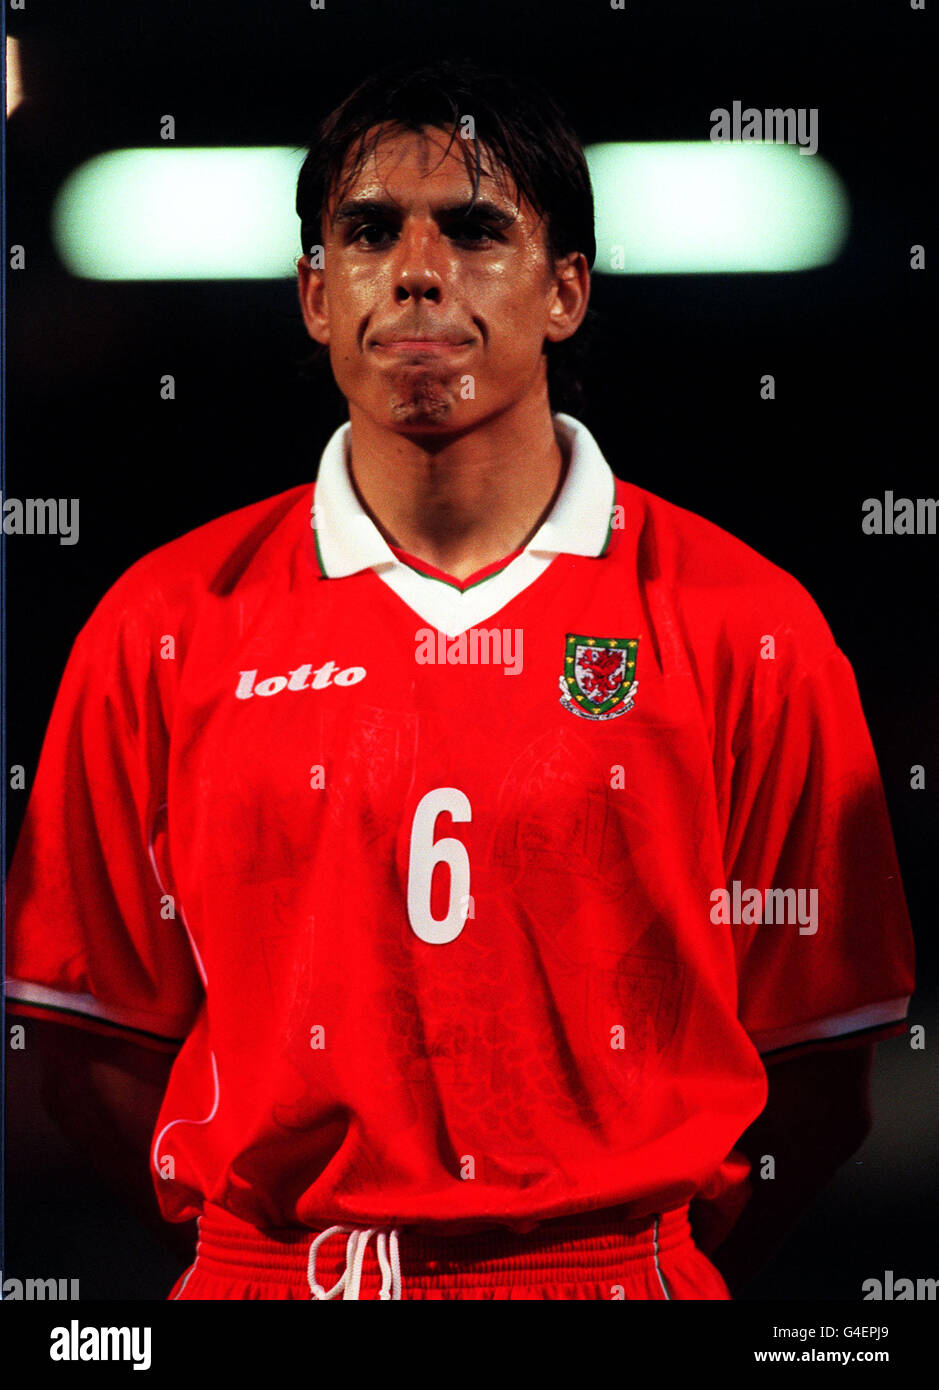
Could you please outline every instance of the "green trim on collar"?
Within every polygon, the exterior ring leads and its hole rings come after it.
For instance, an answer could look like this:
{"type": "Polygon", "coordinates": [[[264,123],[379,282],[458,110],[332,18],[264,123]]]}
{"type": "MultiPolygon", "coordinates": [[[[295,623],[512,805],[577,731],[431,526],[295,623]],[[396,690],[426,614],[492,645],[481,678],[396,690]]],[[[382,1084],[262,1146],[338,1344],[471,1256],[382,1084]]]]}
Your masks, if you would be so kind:
{"type": "Polygon", "coordinates": [[[514,556],[506,564],[470,584],[463,586],[449,579],[445,579],[440,576],[428,574],[423,570],[403,560],[398,561],[423,578],[440,583],[455,589],[461,593],[467,593],[472,589],[504,572],[518,556],[514,556]]]}
{"type": "Polygon", "coordinates": [[[608,530],[603,545],[599,553],[598,558],[603,558],[606,554],[611,540],[613,525],[613,519],[616,503],[616,481],[614,476],[613,485],[613,498],[610,508],[608,530]]]}
{"type": "Polygon", "coordinates": [[[326,578],[330,577],[325,570],[325,566],[320,549],[317,533],[317,529],[313,527],[315,553],[320,572],[320,577],[326,578]]]}

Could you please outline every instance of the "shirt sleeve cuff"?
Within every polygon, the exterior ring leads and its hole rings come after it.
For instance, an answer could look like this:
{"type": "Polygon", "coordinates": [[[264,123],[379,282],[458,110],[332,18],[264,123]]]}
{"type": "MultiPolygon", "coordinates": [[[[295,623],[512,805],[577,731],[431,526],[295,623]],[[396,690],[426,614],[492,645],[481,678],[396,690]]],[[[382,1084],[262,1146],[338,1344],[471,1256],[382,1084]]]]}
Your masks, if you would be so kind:
{"type": "Polygon", "coordinates": [[[49,1018],[107,1034],[120,1033],[152,1045],[178,1049],[183,1043],[191,1025],[190,1021],[141,1010],[102,1003],[92,995],[59,990],[24,980],[6,979],[5,986],[6,1005],[11,1013],[30,1017],[49,1018]]]}
{"type": "Polygon", "coordinates": [[[848,1012],[770,1030],[748,1030],[751,1040],[761,1055],[778,1052],[793,1047],[839,1039],[856,1034],[866,1033],[903,1021],[906,1017],[911,996],[901,996],[889,1000],[863,1006],[848,1012]]]}

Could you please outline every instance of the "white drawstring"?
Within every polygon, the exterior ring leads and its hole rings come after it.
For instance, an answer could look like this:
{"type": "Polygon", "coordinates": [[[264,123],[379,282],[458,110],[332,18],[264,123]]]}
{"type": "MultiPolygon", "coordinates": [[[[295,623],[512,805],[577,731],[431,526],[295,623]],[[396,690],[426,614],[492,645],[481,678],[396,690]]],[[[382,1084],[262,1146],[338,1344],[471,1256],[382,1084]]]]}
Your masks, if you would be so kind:
{"type": "Polygon", "coordinates": [[[397,1229],[392,1229],[389,1234],[379,1230],[376,1243],[377,1256],[382,1273],[382,1283],[379,1295],[381,1301],[401,1301],[401,1279],[397,1229]]]}
{"type": "MultiPolygon", "coordinates": [[[[334,1298],[343,1290],[343,1299],[358,1300],[365,1252],[370,1238],[376,1232],[375,1228],[363,1229],[339,1225],[324,1229],[310,1244],[307,1275],[312,1299],[322,1301],[334,1298]],[[315,1272],[316,1256],[319,1245],[332,1234],[349,1232],[346,1250],[346,1266],[336,1284],[329,1290],[325,1290],[316,1280],[315,1272]]],[[[380,1301],[401,1300],[401,1280],[397,1229],[392,1229],[389,1233],[377,1231],[376,1251],[382,1275],[382,1282],[379,1297],[380,1301]]]]}

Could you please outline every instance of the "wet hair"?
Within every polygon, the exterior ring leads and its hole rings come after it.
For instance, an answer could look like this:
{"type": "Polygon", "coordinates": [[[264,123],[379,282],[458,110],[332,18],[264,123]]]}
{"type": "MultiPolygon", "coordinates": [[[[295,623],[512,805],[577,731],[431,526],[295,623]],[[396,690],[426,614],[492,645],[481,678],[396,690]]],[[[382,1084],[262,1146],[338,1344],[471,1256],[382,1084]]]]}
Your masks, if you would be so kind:
{"type": "MultiPolygon", "coordinates": [[[[398,63],[366,79],[319,123],[299,174],[296,201],[304,253],[324,243],[323,222],[331,196],[343,198],[387,129],[417,131],[426,126],[445,131],[462,152],[476,199],[482,172],[486,171],[504,185],[506,174],[543,223],[547,255],[553,260],[580,251],[592,268],[596,253],[592,188],[582,144],[553,98],[526,77],[481,71],[472,62],[449,60],[433,64],[398,63]],[[460,138],[466,116],[472,116],[474,139],[460,138]]],[[[577,410],[583,402],[581,371],[594,315],[590,308],[577,333],[563,342],[545,342],[551,409],[577,410]]],[[[321,361],[329,355],[324,347],[315,356],[321,361]]]]}

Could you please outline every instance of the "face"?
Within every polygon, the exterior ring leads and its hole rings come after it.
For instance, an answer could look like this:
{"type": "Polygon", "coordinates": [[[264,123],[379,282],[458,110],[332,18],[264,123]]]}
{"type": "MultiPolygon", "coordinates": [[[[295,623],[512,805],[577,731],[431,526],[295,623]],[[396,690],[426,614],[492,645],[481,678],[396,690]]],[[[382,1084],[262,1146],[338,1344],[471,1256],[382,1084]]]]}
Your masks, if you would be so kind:
{"type": "Polygon", "coordinates": [[[473,189],[458,136],[447,153],[448,133],[427,128],[419,132],[386,132],[340,203],[334,191],[325,220],[323,269],[314,269],[306,256],[298,264],[301,305],[309,334],[328,347],[335,380],[351,406],[384,427],[419,436],[445,435],[472,428],[530,396],[546,399],[545,341],[559,341],[575,332],[586,312],[590,276],[585,257],[578,252],[554,264],[548,257],[544,224],[513,186],[483,170],[476,207],[467,211],[473,189]]]}

